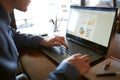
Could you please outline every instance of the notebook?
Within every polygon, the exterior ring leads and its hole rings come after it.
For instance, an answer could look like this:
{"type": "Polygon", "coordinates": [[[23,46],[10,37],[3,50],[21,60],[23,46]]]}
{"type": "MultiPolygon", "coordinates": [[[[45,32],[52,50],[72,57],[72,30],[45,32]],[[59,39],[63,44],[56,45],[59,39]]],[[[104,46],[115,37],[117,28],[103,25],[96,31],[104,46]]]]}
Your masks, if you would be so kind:
{"type": "Polygon", "coordinates": [[[108,58],[96,65],[92,67],[91,67],[90,71],[86,74],[83,76],[87,78],[87,80],[120,80],[120,74],[116,75],[108,75],[106,77],[104,74],[114,73],[112,74],[116,73],[120,73],[120,60],[114,57],[110,57],[112,58],[108,58]],[[105,67],[106,63],[107,63],[110,62],[110,64],[108,68],[108,69],[105,70],[105,67]],[[102,76],[103,74],[104,76],[102,76]],[[97,76],[98,75],[100,76],[97,76]]]}
{"type": "Polygon", "coordinates": [[[68,23],[66,31],[66,37],[65,35],[66,42],[68,45],[70,50],[69,51],[65,49],[61,46],[57,47],[58,46],[55,46],[51,48],[47,48],[41,47],[41,50],[48,56],[53,60],[59,64],[62,60],[68,57],[77,53],[86,54],[90,55],[91,58],[90,63],[92,63],[104,58],[107,53],[109,46],[113,30],[115,27],[116,18],[117,14],[117,8],[113,8],[95,7],[85,7],[73,5],[71,5],[70,8],[68,23]]]}

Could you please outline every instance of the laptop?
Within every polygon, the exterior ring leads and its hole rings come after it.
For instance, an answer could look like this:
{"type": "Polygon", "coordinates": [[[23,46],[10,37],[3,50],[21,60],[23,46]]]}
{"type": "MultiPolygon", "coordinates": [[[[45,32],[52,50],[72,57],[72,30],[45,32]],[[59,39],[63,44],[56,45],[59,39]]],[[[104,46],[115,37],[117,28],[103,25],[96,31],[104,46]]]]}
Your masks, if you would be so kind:
{"type": "Polygon", "coordinates": [[[65,50],[67,49],[63,46],[55,46],[51,48],[41,47],[41,49],[46,55],[59,64],[62,60],[68,57],[77,53],[86,54],[90,55],[91,58],[90,63],[91,64],[101,59],[105,58],[106,55],[110,44],[111,36],[112,38],[112,33],[115,27],[117,12],[117,8],[113,8],[95,7],[85,7],[73,5],[71,5],[70,8],[69,16],[68,21],[67,30],[66,28],[66,33],[65,37],[67,45],[69,46],[69,50],[65,50]]]}

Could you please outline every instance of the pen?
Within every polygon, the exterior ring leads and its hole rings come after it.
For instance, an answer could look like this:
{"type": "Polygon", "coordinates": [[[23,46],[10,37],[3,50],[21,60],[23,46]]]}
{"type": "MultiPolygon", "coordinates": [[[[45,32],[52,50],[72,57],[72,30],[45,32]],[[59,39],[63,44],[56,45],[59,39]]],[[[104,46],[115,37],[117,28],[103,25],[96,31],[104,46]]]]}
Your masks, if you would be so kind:
{"type": "Polygon", "coordinates": [[[111,76],[115,76],[120,75],[120,72],[114,72],[112,73],[102,73],[95,75],[98,77],[104,77],[111,76]]]}
{"type": "Polygon", "coordinates": [[[105,65],[104,70],[107,70],[109,67],[111,63],[110,61],[107,61],[105,65]]]}

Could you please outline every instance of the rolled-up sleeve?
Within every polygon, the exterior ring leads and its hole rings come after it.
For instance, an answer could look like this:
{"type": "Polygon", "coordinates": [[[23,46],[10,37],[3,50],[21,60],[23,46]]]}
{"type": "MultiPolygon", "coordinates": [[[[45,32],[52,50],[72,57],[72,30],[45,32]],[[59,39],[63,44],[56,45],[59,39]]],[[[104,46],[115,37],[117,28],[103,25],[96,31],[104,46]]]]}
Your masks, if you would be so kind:
{"type": "Polygon", "coordinates": [[[56,70],[50,73],[50,76],[48,80],[78,80],[80,75],[79,71],[76,69],[76,67],[71,64],[67,62],[64,62],[60,64],[56,69],[56,70]]]}

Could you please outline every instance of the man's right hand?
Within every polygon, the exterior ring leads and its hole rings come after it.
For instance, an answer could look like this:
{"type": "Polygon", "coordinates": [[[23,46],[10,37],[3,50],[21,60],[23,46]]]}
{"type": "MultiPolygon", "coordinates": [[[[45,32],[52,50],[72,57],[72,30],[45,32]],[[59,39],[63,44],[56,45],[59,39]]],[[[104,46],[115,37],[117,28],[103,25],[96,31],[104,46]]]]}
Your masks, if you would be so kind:
{"type": "Polygon", "coordinates": [[[87,55],[83,55],[79,53],[77,54],[76,54],[72,56],[71,56],[68,58],[62,61],[64,62],[68,62],[75,66],[79,71],[81,75],[83,75],[89,71],[90,67],[89,63],[90,57],[87,55]]]}

